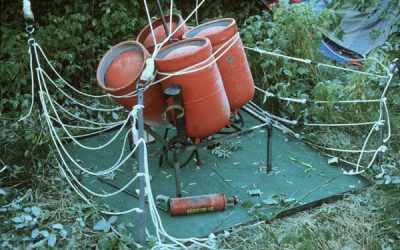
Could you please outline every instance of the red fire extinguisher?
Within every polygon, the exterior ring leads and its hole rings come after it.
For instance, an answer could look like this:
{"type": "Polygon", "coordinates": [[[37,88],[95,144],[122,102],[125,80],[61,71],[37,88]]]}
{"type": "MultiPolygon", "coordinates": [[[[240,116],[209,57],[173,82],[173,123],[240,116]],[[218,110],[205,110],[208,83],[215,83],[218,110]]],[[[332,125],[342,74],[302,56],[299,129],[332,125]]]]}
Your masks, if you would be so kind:
{"type": "Polygon", "coordinates": [[[193,214],[210,212],[221,211],[225,210],[228,205],[231,204],[235,205],[239,202],[236,197],[228,198],[222,193],[218,193],[216,194],[212,194],[206,195],[185,197],[175,198],[171,198],[168,200],[169,212],[171,216],[176,216],[193,214]]]}

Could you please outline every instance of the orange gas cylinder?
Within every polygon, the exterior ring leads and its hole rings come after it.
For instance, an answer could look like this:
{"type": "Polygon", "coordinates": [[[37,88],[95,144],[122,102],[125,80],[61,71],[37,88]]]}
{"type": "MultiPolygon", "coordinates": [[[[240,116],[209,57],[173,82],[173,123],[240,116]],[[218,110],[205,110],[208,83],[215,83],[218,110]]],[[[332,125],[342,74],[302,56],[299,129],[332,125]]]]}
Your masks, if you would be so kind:
{"type": "MultiPolygon", "coordinates": [[[[154,42],[153,37],[151,31],[150,25],[149,24],[143,28],[137,37],[137,41],[144,45],[149,52],[153,54],[154,48],[154,42]]],[[[167,35],[163,26],[161,17],[152,22],[152,24],[157,43],[161,42],[161,41],[167,37],[167,35]]],[[[170,27],[173,32],[176,28],[184,22],[181,16],[177,14],[172,14],[172,25],[170,22],[170,15],[165,15],[166,24],[169,31],[170,27]]],[[[172,41],[181,40],[182,36],[188,29],[185,23],[171,38],[172,41]]]]}
{"type": "Polygon", "coordinates": [[[187,215],[191,214],[211,212],[220,211],[225,210],[228,204],[237,204],[237,198],[228,198],[222,193],[218,193],[216,194],[205,195],[188,197],[174,198],[169,199],[169,209],[171,216],[187,215]]]}
{"type": "MultiPolygon", "coordinates": [[[[205,38],[194,38],[172,44],[160,50],[155,59],[155,63],[158,70],[165,73],[175,73],[190,66],[197,65],[190,69],[192,72],[185,74],[172,76],[161,82],[162,89],[165,89],[173,84],[177,84],[181,86],[185,118],[186,136],[193,138],[202,138],[216,133],[228,124],[230,113],[228,100],[225,93],[221,77],[215,62],[203,69],[201,67],[206,65],[213,61],[212,52],[212,48],[209,40],[205,38]]],[[[159,79],[167,77],[161,73],[157,75],[159,79]]]]}
{"type": "Polygon", "coordinates": [[[243,106],[249,101],[251,100],[254,94],[254,83],[248,63],[240,37],[235,40],[234,36],[238,35],[238,31],[235,20],[231,18],[226,18],[205,23],[194,28],[184,34],[182,39],[186,39],[196,37],[207,37],[211,42],[214,52],[220,48],[222,49],[214,56],[217,57],[230,45],[228,44],[222,48],[221,48],[228,40],[232,38],[235,42],[217,62],[224,86],[229,102],[231,110],[234,111],[243,106]]]}
{"type": "MultiPolygon", "coordinates": [[[[96,76],[98,86],[110,94],[117,96],[122,96],[133,92],[136,88],[136,84],[145,66],[145,60],[150,57],[149,53],[146,50],[140,43],[133,41],[125,41],[111,48],[105,55],[98,66],[96,76]]],[[[166,108],[166,101],[160,85],[153,85],[144,92],[144,119],[147,124],[154,125],[162,123],[162,114],[166,108]]],[[[132,110],[133,106],[137,104],[137,96],[125,98],[113,98],[128,110],[132,110]]]]}

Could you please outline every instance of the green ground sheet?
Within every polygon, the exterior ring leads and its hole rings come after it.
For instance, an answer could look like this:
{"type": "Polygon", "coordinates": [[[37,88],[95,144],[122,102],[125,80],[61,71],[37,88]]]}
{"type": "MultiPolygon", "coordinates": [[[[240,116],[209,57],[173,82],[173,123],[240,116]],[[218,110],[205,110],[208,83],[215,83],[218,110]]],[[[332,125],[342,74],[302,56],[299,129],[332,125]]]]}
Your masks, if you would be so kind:
{"type": "MultiPolygon", "coordinates": [[[[266,129],[258,129],[252,133],[227,140],[221,144],[235,142],[240,145],[240,149],[235,151],[228,157],[218,157],[208,149],[202,147],[199,151],[202,164],[198,169],[194,161],[181,170],[182,191],[184,196],[223,193],[229,196],[237,195],[243,204],[256,203],[261,203],[258,215],[264,219],[278,214],[283,215],[306,209],[337,198],[342,194],[353,190],[365,187],[368,183],[359,177],[343,175],[344,166],[328,166],[328,158],[320,155],[317,151],[300,141],[291,138],[276,129],[273,130],[272,146],[273,154],[273,173],[266,174],[266,129]],[[271,202],[271,197],[278,201],[290,198],[291,203],[284,206],[263,204],[271,202]],[[260,188],[261,196],[255,197],[250,197],[247,191],[260,188]]],[[[249,213],[250,208],[240,204],[234,207],[228,207],[225,211],[176,217],[172,217],[167,213],[159,211],[165,228],[168,233],[176,237],[201,237],[239,225],[251,222],[258,218],[249,213]]],[[[79,159],[83,166],[90,166],[92,170],[98,171],[107,168],[117,160],[122,150],[128,152],[129,148],[122,149],[122,144],[126,129],[118,139],[103,150],[97,151],[90,151],[84,150],[71,143],[66,146],[74,159],[79,159]]],[[[159,168],[158,163],[161,147],[158,142],[148,143],[148,160],[154,197],[160,194],[175,197],[174,169],[165,163],[159,168]]],[[[127,194],[121,193],[113,197],[96,200],[117,211],[138,207],[138,200],[127,194]]],[[[107,176],[108,180],[122,187],[136,174],[137,163],[130,159],[122,168],[111,175],[107,176]]],[[[100,181],[95,177],[91,177],[84,175],[81,179],[86,186],[98,192],[112,192],[116,189],[100,181]]],[[[82,140],[82,144],[94,146],[103,144],[117,132],[113,131],[108,133],[82,140]]],[[[138,214],[134,212],[127,215],[119,216],[118,222],[133,223],[132,235],[137,235],[138,229],[138,214]]],[[[255,118],[245,115],[245,128],[259,123],[255,118]]],[[[138,180],[127,189],[133,192],[138,188],[138,180]]],[[[148,216],[148,230],[154,234],[154,229],[148,216]]],[[[70,168],[77,170],[69,161],[70,168]]],[[[162,133],[163,127],[156,129],[162,133]]]]}

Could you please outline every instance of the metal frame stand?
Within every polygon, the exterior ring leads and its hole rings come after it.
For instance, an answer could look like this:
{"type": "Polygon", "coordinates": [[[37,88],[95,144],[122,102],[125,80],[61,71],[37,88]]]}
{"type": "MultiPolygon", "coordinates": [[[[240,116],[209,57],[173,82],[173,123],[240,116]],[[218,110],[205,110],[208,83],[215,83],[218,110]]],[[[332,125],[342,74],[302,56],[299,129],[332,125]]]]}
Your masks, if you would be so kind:
{"type": "MultiPolygon", "coordinates": [[[[168,137],[169,128],[167,127],[163,136],[160,135],[149,126],[145,124],[144,125],[146,132],[154,137],[162,146],[162,152],[159,161],[159,167],[163,164],[165,158],[169,151],[172,153],[172,161],[165,161],[175,169],[176,197],[182,197],[180,177],[180,169],[188,164],[193,157],[195,157],[197,166],[200,166],[201,162],[199,155],[198,149],[204,147],[213,146],[225,140],[250,133],[258,129],[266,128],[266,136],[267,145],[266,152],[266,171],[268,175],[272,170],[272,131],[273,129],[271,121],[261,120],[255,116],[262,123],[248,128],[243,128],[236,126],[237,131],[228,134],[224,134],[217,138],[210,140],[201,141],[199,144],[189,143],[189,138],[185,135],[184,116],[184,111],[178,114],[177,110],[182,110],[182,103],[180,87],[179,85],[172,85],[164,91],[169,97],[169,104],[167,111],[173,112],[173,119],[176,126],[177,134],[169,140],[168,137]],[[189,159],[182,161],[181,156],[189,151],[189,159]]],[[[249,110],[244,108],[242,109],[254,117],[254,114],[249,110]]]]}
{"type": "Polygon", "coordinates": [[[266,138],[267,144],[266,153],[267,157],[266,164],[266,172],[269,173],[272,171],[272,123],[269,121],[261,121],[264,123],[248,128],[243,128],[240,126],[236,126],[234,123],[230,125],[237,131],[226,133],[221,133],[220,137],[210,140],[203,141],[198,144],[190,143],[185,131],[184,114],[181,89],[179,85],[175,84],[168,87],[165,91],[166,96],[167,94],[169,104],[166,112],[170,112],[170,116],[172,114],[172,119],[177,131],[176,136],[170,139],[168,137],[169,128],[167,127],[164,133],[164,137],[162,137],[148,126],[146,127],[146,131],[150,134],[163,145],[162,152],[159,161],[159,167],[164,162],[164,158],[167,158],[167,162],[174,167],[175,173],[176,197],[182,197],[180,175],[180,169],[188,164],[194,155],[198,167],[201,163],[198,150],[201,147],[207,147],[215,145],[222,141],[242,135],[250,133],[261,128],[266,128],[266,138]],[[189,157],[186,161],[182,161],[181,157],[185,152],[189,152],[189,157]],[[172,162],[168,160],[168,151],[172,151],[173,157],[172,162]],[[178,114],[177,110],[183,110],[178,114]]]}

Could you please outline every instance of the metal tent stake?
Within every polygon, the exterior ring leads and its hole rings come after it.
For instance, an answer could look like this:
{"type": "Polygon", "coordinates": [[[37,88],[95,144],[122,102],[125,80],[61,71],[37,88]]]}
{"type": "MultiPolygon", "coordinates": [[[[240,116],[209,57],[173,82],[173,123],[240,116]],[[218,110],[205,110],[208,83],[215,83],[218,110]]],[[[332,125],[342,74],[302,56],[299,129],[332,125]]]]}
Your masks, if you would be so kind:
{"type": "Polygon", "coordinates": [[[267,174],[271,173],[272,169],[272,135],[273,127],[271,123],[270,122],[267,126],[267,159],[266,172],[267,174]]]}
{"type": "MultiPolygon", "coordinates": [[[[146,189],[145,176],[141,175],[143,176],[139,176],[139,185],[140,183],[139,192],[139,207],[142,212],[140,213],[139,220],[140,229],[139,232],[139,237],[141,245],[144,246],[146,245],[146,212],[145,208],[146,194],[146,189]]],[[[139,140],[144,140],[144,127],[143,110],[141,107],[138,111],[138,136],[139,140]]],[[[140,142],[139,147],[139,171],[137,171],[141,174],[145,174],[145,165],[144,144],[140,142]]],[[[143,106],[143,94],[144,86],[138,81],[136,88],[138,91],[138,105],[143,106]]],[[[131,119],[135,119],[134,117],[131,119]]]]}

